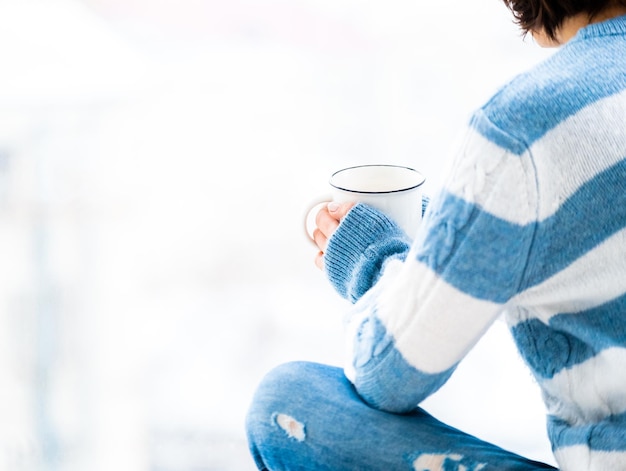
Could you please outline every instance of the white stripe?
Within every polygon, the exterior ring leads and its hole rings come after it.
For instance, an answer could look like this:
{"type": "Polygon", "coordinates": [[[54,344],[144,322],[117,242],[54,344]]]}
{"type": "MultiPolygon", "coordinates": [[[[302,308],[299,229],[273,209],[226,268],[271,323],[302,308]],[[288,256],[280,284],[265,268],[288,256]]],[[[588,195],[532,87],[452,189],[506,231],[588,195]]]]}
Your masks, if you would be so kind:
{"type": "Polygon", "coordinates": [[[562,122],[531,146],[531,154],[543,157],[535,159],[540,199],[539,221],[554,214],[564,200],[571,196],[583,184],[626,157],[626,91],[591,104],[562,122]]]}
{"type": "Polygon", "coordinates": [[[375,309],[375,301],[384,283],[383,280],[395,278],[402,268],[403,262],[393,258],[384,265],[384,274],[375,286],[366,292],[353,307],[348,314],[345,330],[346,336],[345,338],[344,351],[345,358],[344,363],[344,373],[349,380],[354,383],[356,379],[356,370],[354,365],[355,361],[354,356],[357,349],[355,344],[362,326],[370,317],[375,309]]]}
{"type": "Polygon", "coordinates": [[[560,372],[552,378],[541,382],[541,386],[544,392],[544,399],[549,414],[556,416],[572,425],[582,425],[586,423],[598,422],[612,415],[617,415],[626,411],[626,394],[624,394],[624,384],[626,384],[626,349],[617,347],[604,350],[586,361],[560,372]]]}
{"type": "Polygon", "coordinates": [[[474,129],[470,128],[463,144],[462,153],[456,156],[456,161],[445,185],[448,192],[480,207],[499,218],[521,225],[534,221],[536,216],[533,211],[535,199],[535,182],[534,169],[527,155],[520,156],[512,154],[485,138],[474,129]],[[521,208],[528,208],[524,212],[521,208]],[[516,208],[515,212],[510,210],[516,208]]]}
{"type": "MultiPolygon", "coordinates": [[[[547,324],[552,316],[561,313],[572,313],[590,309],[623,295],[625,288],[624,281],[626,277],[626,228],[612,236],[567,267],[542,283],[532,287],[521,293],[512,299],[510,303],[528,308],[530,314],[537,317],[547,324]]],[[[509,324],[514,325],[523,319],[516,319],[508,317],[509,324]]]]}
{"type": "Polygon", "coordinates": [[[555,457],[561,471],[626,471],[626,452],[610,452],[589,450],[586,446],[580,445],[561,448],[555,451],[555,457]]]}
{"type": "Polygon", "coordinates": [[[388,332],[395,340],[395,346],[409,364],[422,372],[431,373],[438,373],[448,369],[462,359],[481,337],[501,312],[502,306],[498,304],[473,298],[449,285],[425,265],[409,257],[406,262],[395,267],[389,267],[374,289],[379,292],[377,310],[378,316],[388,332]]]}
{"type": "Polygon", "coordinates": [[[344,373],[348,380],[354,384],[357,376],[355,366],[354,355],[357,350],[355,342],[358,337],[358,332],[363,324],[370,315],[369,308],[371,307],[369,299],[372,295],[375,289],[371,289],[363,295],[349,312],[345,328],[344,359],[344,373]]]}

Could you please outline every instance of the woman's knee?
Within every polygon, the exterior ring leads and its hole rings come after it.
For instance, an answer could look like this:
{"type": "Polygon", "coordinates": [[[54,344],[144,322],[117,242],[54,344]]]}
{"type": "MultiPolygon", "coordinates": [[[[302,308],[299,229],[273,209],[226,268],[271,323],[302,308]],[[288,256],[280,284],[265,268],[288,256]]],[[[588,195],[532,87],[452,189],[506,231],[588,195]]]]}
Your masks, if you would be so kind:
{"type": "Polygon", "coordinates": [[[307,439],[307,422],[316,412],[317,407],[316,403],[320,398],[320,392],[328,388],[328,384],[341,380],[343,374],[340,369],[319,364],[303,362],[293,362],[281,365],[273,369],[262,379],[255,393],[246,418],[246,429],[250,448],[259,469],[269,468],[268,462],[272,462],[275,469],[283,469],[277,462],[288,459],[290,454],[287,450],[291,447],[296,447],[307,439]],[[281,456],[276,455],[277,450],[281,450],[281,456]]]}
{"type": "Polygon", "coordinates": [[[265,421],[276,414],[294,412],[300,410],[304,407],[309,408],[314,407],[316,391],[327,389],[326,383],[335,382],[342,377],[341,369],[307,362],[290,362],[278,366],[266,374],[258,386],[248,412],[248,427],[254,427],[257,420],[265,421]]]}

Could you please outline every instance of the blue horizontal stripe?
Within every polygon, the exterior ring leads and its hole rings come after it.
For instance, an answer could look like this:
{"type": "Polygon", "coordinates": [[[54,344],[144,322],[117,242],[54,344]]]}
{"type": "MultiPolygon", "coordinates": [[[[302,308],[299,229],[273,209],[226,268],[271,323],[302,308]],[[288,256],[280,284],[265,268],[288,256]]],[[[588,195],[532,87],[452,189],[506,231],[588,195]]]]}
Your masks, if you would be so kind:
{"type": "Polygon", "coordinates": [[[512,328],[512,333],[521,354],[536,375],[543,378],[551,378],[562,370],[583,363],[605,349],[613,347],[626,347],[626,293],[616,299],[594,308],[577,313],[559,314],[552,317],[547,325],[537,319],[531,319],[520,323],[512,328]]]}
{"type": "Polygon", "coordinates": [[[538,225],[533,248],[530,255],[526,279],[521,287],[522,290],[540,283],[561,270],[626,226],[626,158],[599,174],[583,185],[568,199],[564,202],[555,214],[538,225]]]}
{"type": "Polygon", "coordinates": [[[626,451],[626,412],[612,417],[598,423],[588,424],[581,426],[570,426],[565,422],[553,416],[548,417],[548,434],[554,449],[570,446],[584,445],[592,450],[605,452],[609,452],[613,451],[617,452],[626,451]]]}
{"type": "Polygon", "coordinates": [[[589,43],[585,41],[573,41],[534,69],[517,77],[507,86],[502,89],[483,107],[481,116],[470,123],[480,133],[488,139],[515,154],[520,154],[565,119],[597,101],[620,92],[626,89],[626,69],[623,64],[626,53],[626,43],[621,36],[605,40],[602,54],[598,54],[597,47],[588,47],[589,43]],[[595,64],[591,68],[580,64],[595,64]],[[499,130],[505,130],[509,135],[499,130]],[[494,125],[487,125],[487,121],[494,125]]]}
{"type": "Polygon", "coordinates": [[[533,225],[518,225],[497,217],[475,205],[447,192],[437,204],[437,208],[424,220],[425,230],[425,238],[416,254],[416,259],[427,265],[441,277],[452,285],[476,298],[503,303],[517,292],[529,248],[532,241],[533,225]]]}
{"type": "Polygon", "coordinates": [[[353,355],[354,366],[356,370],[355,386],[360,395],[371,405],[379,409],[396,413],[403,413],[415,410],[420,402],[440,388],[447,380],[455,369],[456,365],[445,371],[433,374],[422,372],[410,365],[402,355],[395,347],[393,340],[379,319],[372,317],[365,320],[358,332],[353,355]]]}
{"type": "Polygon", "coordinates": [[[476,298],[503,303],[516,294],[549,278],[626,226],[626,160],[622,160],[614,166],[599,174],[583,185],[562,205],[554,215],[541,222],[521,225],[497,217],[478,206],[449,193],[444,193],[424,221],[423,241],[415,257],[427,265],[440,276],[458,289],[476,298]]]}
{"type": "Polygon", "coordinates": [[[474,128],[477,132],[490,141],[502,148],[516,155],[521,155],[527,148],[527,144],[524,142],[519,140],[519,138],[505,132],[492,123],[482,110],[473,115],[470,121],[470,127],[474,128]]]}

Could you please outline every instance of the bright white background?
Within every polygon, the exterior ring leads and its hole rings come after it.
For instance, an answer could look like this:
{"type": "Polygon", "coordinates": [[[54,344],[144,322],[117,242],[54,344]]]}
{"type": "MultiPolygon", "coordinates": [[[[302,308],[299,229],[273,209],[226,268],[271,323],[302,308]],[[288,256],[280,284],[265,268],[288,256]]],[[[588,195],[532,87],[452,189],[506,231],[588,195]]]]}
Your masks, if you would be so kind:
{"type": "MultiPolygon", "coordinates": [[[[246,450],[242,421],[255,386],[266,371],[284,361],[303,359],[341,365],[341,319],[346,308],[313,265],[314,251],[302,233],[302,216],[310,201],[324,191],[329,173],[342,166],[379,161],[416,167],[427,175],[427,193],[441,182],[443,165],[468,115],[508,79],[550,54],[522,38],[499,0],[418,1],[409,0],[0,0],[0,418],[0,471],[222,471],[254,469],[246,450]]],[[[504,323],[498,322],[440,393],[428,400],[425,408],[450,424],[533,458],[552,462],[545,433],[544,412],[536,386],[515,352],[504,323]]]]}

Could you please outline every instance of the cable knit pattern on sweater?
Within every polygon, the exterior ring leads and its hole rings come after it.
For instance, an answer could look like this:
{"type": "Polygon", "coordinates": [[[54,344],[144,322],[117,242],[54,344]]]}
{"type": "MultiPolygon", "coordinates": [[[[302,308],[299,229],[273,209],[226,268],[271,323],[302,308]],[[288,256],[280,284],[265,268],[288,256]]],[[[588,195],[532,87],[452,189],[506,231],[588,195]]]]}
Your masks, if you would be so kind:
{"type": "Polygon", "coordinates": [[[440,194],[431,201],[416,239],[411,241],[379,212],[359,204],[345,218],[330,242],[326,256],[329,279],[340,293],[355,303],[348,324],[346,373],[366,402],[385,411],[402,412],[414,409],[420,401],[437,390],[497,317],[504,313],[519,349],[541,387],[548,412],[548,431],[559,466],[565,471],[626,471],[626,16],[586,27],[548,60],[511,81],[474,114],[450,174],[440,194]]]}

